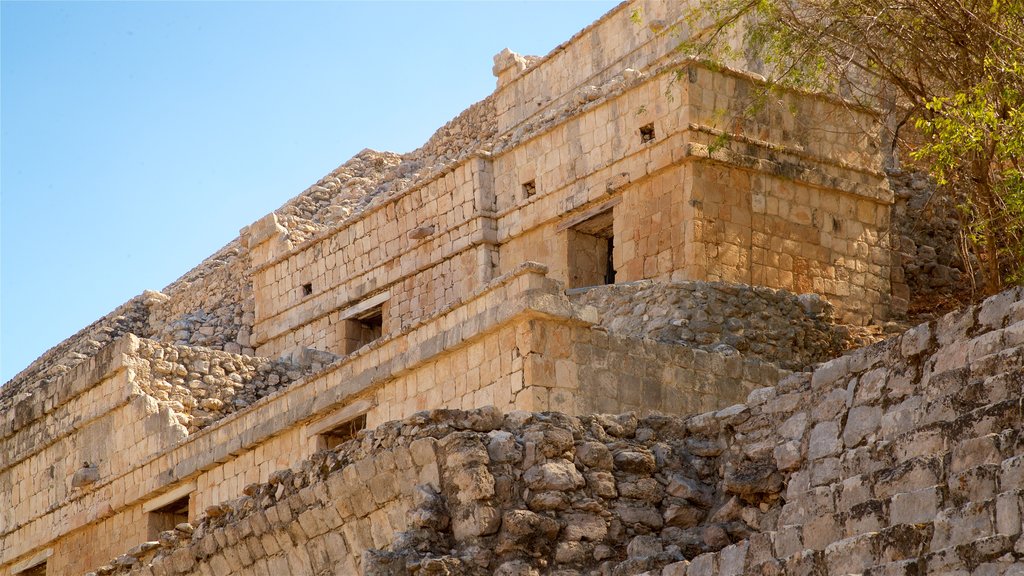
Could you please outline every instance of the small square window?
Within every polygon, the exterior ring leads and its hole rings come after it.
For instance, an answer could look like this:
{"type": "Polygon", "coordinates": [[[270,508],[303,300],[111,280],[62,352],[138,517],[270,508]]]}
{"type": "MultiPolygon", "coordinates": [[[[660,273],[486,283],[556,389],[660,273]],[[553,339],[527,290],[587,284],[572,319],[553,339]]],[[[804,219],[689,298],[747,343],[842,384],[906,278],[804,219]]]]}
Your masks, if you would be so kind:
{"type": "Polygon", "coordinates": [[[342,346],[341,354],[350,354],[383,336],[383,305],[379,305],[365,311],[359,315],[346,320],[342,323],[341,334],[342,346]]]}
{"type": "Polygon", "coordinates": [[[351,439],[355,438],[358,432],[366,428],[366,415],[362,414],[320,435],[321,441],[319,445],[322,449],[332,449],[351,439]]]}
{"type": "Polygon", "coordinates": [[[615,284],[613,220],[613,212],[609,210],[593,217],[568,230],[568,259],[567,266],[569,288],[575,288],[611,284],[615,284]]]}
{"type": "Polygon", "coordinates": [[[536,185],[535,180],[531,180],[522,184],[523,198],[530,198],[536,194],[536,185]]]}
{"type": "Polygon", "coordinates": [[[177,524],[188,522],[189,506],[189,496],[187,495],[158,509],[154,510],[148,514],[148,536],[150,540],[156,540],[161,531],[172,530],[177,524]]]}
{"type": "Polygon", "coordinates": [[[47,563],[48,562],[44,561],[31,567],[25,569],[19,572],[13,572],[18,576],[47,576],[47,563]]]}
{"type": "Polygon", "coordinates": [[[644,143],[652,142],[655,138],[655,131],[653,123],[651,123],[641,127],[640,130],[641,142],[644,143]]]}
{"type": "Polygon", "coordinates": [[[311,283],[307,283],[302,285],[301,289],[302,291],[302,296],[305,297],[312,295],[313,291],[312,285],[311,283]]]}

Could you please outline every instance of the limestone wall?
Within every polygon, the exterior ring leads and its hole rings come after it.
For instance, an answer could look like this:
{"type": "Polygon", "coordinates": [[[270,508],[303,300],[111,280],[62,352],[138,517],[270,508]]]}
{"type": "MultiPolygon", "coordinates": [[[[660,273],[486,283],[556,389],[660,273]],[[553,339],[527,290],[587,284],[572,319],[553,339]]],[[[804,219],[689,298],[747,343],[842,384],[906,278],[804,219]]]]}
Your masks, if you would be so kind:
{"type": "Polygon", "coordinates": [[[386,425],[267,484],[248,488],[246,497],[210,511],[190,536],[177,535],[156,549],[119,560],[121,567],[104,573],[197,574],[230,569],[232,574],[262,574],[284,569],[295,575],[337,570],[379,575],[417,573],[498,574],[659,574],[663,576],[804,573],[960,573],[1019,574],[1023,565],[1024,447],[1020,433],[1024,331],[1024,289],[1015,288],[974,307],[917,327],[901,336],[823,364],[811,374],[791,375],[775,386],[752,390],[744,403],[691,417],[572,416],[492,410],[428,412],[386,425]],[[360,478],[355,499],[347,479],[360,478]]]}
{"type": "Polygon", "coordinates": [[[0,473],[13,487],[10,505],[18,520],[4,525],[3,567],[48,544],[55,552],[50,565],[74,573],[119,543],[140,544],[153,535],[129,527],[146,516],[141,507],[163,494],[190,486],[190,506],[194,514],[239,496],[248,484],[268,481],[275,469],[296,465],[321,446],[321,433],[362,414],[370,427],[411,416],[426,408],[495,405],[506,411],[518,409],[582,412],[599,408],[694,411],[741,401],[751,389],[776,381],[784,371],[761,361],[604,333],[594,306],[573,304],[542,266],[530,264],[494,281],[431,318],[342,358],[310,351],[284,362],[128,337],[115,342],[103,358],[60,389],[70,395],[31,420],[16,421],[4,445],[12,449],[16,464],[0,473]],[[93,482],[78,487],[71,480],[82,460],[95,470],[93,482]],[[88,555],[79,550],[96,538],[104,542],[88,555]],[[54,474],[52,482],[38,482],[38,470],[54,474]],[[121,536],[113,543],[105,535],[112,530],[121,536]],[[117,430],[116,441],[105,440],[117,430]]]}
{"type": "MultiPolygon", "coordinates": [[[[311,341],[304,333],[290,334],[295,328],[351,306],[396,282],[419,275],[422,284],[433,276],[432,268],[484,239],[486,226],[477,216],[486,197],[486,189],[481,190],[486,168],[481,162],[470,160],[392,201],[370,209],[349,225],[312,240],[285,256],[255,263],[254,281],[257,323],[254,340],[263,354],[274,355],[298,343],[313,347],[328,345],[319,337],[332,331],[330,320],[323,328],[317,328],[311,341]],[[425,226],[428,231],[421,237],[410,237],[410,230],[425,226]],[[304,294],[307,284],[311,294],[304,294]]],[[[392,308],[401,314],[385,318],[385,333],[400,329],[403,304],[412,298],[429,297],[429,291],[423,296],[396,292],[392,308]]],[[[461,293],[471,292],[487,280],[471,269],[459,275],[469,284],[458,284],[461,293]]],[[[438,309],[422,309],[417,306],[413,317],[426,316],[438,309]]],[[[440,286],[442,296],[448,288],[450,298],[455,285],[440,286]]]]}
{"type": "Polygon", "coordinates": [[[80,568],[109,555],[109,551],[123,548],[123,543],[146,537],[138,522],[142,511],[124,505],[139,497],[142,483],[135,481],[113,490],[110,482],[149,457],[183,440],[187,434],[170,409],[141,391],[134,379],[132,351],[139,341],[128,335],[105,346],[98,353],[19,401],[9,413],[12,417],[5,424],[2,441],[5,456],[0,465],[0,524],[0,571],[10,571],[13,561],[48,542],[61,538],[67,530],[99,520],[103,537],[68,539],[50,562],[57,574],[76,564],[80,568]]]}
{"type": "Polygon", "coordinates": [[[791,94],[771,104],[763,114],[743,122],[729,114],[744,107],[758,87],[756,79],[740,73],[709,69],[685,60],[650,70],[562,118],[504,143],[492,156],[501,270],[529,257],[547,264],[555,277],[572,286],[568,267],[573,252],[565,229],[595,213],[612,213],[616,281],[705,279],[754,284],[825,295],[835,305],[842,322],[859,324],[884,317],[888,306],[890,274],[888,233],[891,193],[877,165],[878,151],[867,142],[871,115],[827,99],[791,94]],[[833,134],[818,133],[812,126],[843,126],[833,134]],[[654,137],[645,140],[640,128],[652,128],[654,137]],[[529,194],[523,184],[535,183],[529,194]]]}
{"type": "MultiPolygon", "coordinates": [[[[447,542],[452,535],[434,528],[409,532],[395,551],[375,556],[366,574],[402,574],[415,564],[470,574],[589,573],[697,575],[786,573],[871,574],[950,573],[1018,574],[1024,563],[1022,532],[1024,445],[1020,439],[1021,368],[1024,363],[1024,290],[1017,288],[987,300],[983,305],[920,326],[897,338],[823,364],[811,375],[790,377],[775,387],[753,391],[745,403],[717,412],[681,419],[594,419],[567,420],[559,431],[531,437],[505,424],[505,434],[477,435],[479,446],[488,446],[488,468],[501,490],[474,503],[480,512],[500,501],[500,522],[475,524],[479,532],[447,542]],[[560,436],[563,444],[545,451],[541,440],[560,436]],[[601,469],[609,471],[603,482],[596,475],[601,469]]],[[[447,503],[460,501],[454,490],[447,503]]]]}
{"type": "Polygon", "coordinates": [[[633,411],[641,415],[656,413],[687,414],[706,411],[743,401],[751,390],[774,384],[789,371],[768,362],[737,353],[709,352],[696,348],[618,337],[587,329],[572,330],[571,346],[563,366],[556,365],[556,378],[560,368],[574,374],[577,383],[572,414],[614,413],[633,411]]]}
{"type": "MultiPolygon", "coordinates": [[[[843,322],[859,324],[883,318],[888,311],[890,272],[886,231],[892,194],[878,169],[879,155],[872,133],[873,114],[833,99],[798,93],[781,94],[751,119],[742,115],[762,85],[755,76],[686,60],[646,60],[642,71],[611,66],[612,79],[586,98],[574,98],[505,132],[485,120],[475,131],[467,128],[474,118],[487,116],[491,103],[467,111],[416,154],[458,158],[442,168],[417,166],[411,156],[386,173],[407,183],[361,197],[369,200],[347,218],[299,235],[286,213],[242,231],[252,253],[256,324],[250,341],[261,355],[276,356],[300,345],[338,352],[347,310],[370,298],[385,298],[384,333],[395,333],[529,259],[544,263],[555,278],[572,286],[572,259],[577,257],[567,229],[592,212],[611,212],[614,239],[612,251],[617,281],[706,279],[748,283],[823,294],[838,307],[843,322]],[[492,145],[471,153],[469,149],[489,138],[492,145]],[[436,152],[440,142],[449,142],[448,153],[436,152]]],[[[565,64],[558,50],[525,72],[523,78],[542,76],[565,64]]],[[[565,50],[601,50],[576,39],[565,50]]],[[[620,9],[597,24],[595,30],[624,15],[620,9]]],[[[648,38],[640,43],[655,53],[659,41],[648,38]]],[[[501,99],[511,85],[500,88],[494,102],[501,99]]]]}
{"type": "Polygon", "coordinates": [[[685,35],[688,28],[679,18],[689,3],[651,0],[623,3],[543,57],[526,59],[500,55],[495,58],[494,72],[498,79],[495,101],[499,133],[512,131],[532,118],[548,115],[597,87],[605,84],[626,68],[643,70],[672,52],[685,35]],[[650,25],[664,29],[674,25],[681,26],[675,34],[658,34],[650,25]],[[645,23],[637,23],[630,19],[635,10],[645,23]]]}

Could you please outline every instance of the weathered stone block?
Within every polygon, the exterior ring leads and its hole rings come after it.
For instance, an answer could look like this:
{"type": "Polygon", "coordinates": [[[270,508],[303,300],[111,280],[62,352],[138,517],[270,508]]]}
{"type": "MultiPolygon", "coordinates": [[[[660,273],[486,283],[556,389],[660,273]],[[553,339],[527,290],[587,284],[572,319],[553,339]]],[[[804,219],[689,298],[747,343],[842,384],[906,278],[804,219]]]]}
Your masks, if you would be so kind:
{"type": "Polygon", "coordinates": [[[718,572],[718,554],[707,553],[698,556],[691,560],[686,572],[686,576],[715,576],[718,572]]]}
{"type": "Polygon", "coordinates": [[[944,502],[941,487],[934,486],[909,492],[898,493],[892,496],[889,511],[891,524],[913,524],[929,522],[933,520],[944,502]]]}
{"type": "Polygon", "coordinates": [[[989,434],[982,437],[964,440],[958,443],[953,447],[950,468],[950,473],[958,473],[985,464],[1001,464],[1002,458],[998,443],[1000,438],[995,434],[989,434]]]}
{"type": "Polygon", "coordinates": [[[804,461],[800,442],[788,441],[777,446],[773,452],[773,457],[779,470],[784,471],[789,471],[798,469],[804,461]]]}
{"type": "Polygon", "coordinates": [[[833,456],[839,453],[842,447],[839,437],[839,426],[837,422],[831,421],[816,424],[811,431],[809,439],[808,452],[808,457],[812,460],[829,456],[833,456]]]}
{"type": "Polygon", "coordinates": [[[1022,529],[1022,508],[1024,508],[1024,492],[1020,491],[1001,493],[996,497],[996,530],[999,535],[1016,536],[1021,535],[1022,529]]]}
{"type": "Polygon", "coordinates": [[[844,539],[830,544],[825,550],[825,560],[830,574],[860,574],[875,563],[877,533],[859,535],[844,539]]]}
{"type": "Polygon", "coordinates": [[[991,503],[968,503],[962,506],[941,510],[934,519],[935,532],[931,544],[931,550],[939,550],[953,546],[957,546],[979,540],[994,535],[994,517],[991,503]]]}
{"type": "Polygon", "coordinates": [[[846,425],[843,431],[843,442],[848,449],[857,446],[862,440],[876,432],[880,425],[882,414],[882,408],[875,406],[855,406],[849,412],[847,418],[846,425]]]}

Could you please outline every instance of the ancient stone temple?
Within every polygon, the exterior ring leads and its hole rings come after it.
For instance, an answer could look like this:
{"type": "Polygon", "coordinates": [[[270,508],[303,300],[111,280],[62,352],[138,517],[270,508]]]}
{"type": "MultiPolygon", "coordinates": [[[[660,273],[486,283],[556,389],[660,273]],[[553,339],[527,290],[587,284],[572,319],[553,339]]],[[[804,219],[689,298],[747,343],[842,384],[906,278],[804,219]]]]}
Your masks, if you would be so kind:
{"type": "Polygon", "coordinates": [[[161,292],[145,292],[45,354],[0,390],[0,575],[86,574],[608,574],[947,573],[1024,574],[1021,517],[1024,470],[1022,416],[1024,297],[1018,289],[847,356],[851,329],[887,321],[907,294],[903,262],[892,244],[894,192],[882,167],[876,113],[828,96],[785,92],[747,114],[763,83],[754,73],[688,59],[675,51],[681,4],[640,0],[622,4],[543,58],[506,51],[494,56],[495,91],[440,129],[422,148],[404,155],[365,150],[277,210],[240,231],[238,238],[161,292]],[[638,7],[651,25],[637,25],[629,16],[638,7]]]}

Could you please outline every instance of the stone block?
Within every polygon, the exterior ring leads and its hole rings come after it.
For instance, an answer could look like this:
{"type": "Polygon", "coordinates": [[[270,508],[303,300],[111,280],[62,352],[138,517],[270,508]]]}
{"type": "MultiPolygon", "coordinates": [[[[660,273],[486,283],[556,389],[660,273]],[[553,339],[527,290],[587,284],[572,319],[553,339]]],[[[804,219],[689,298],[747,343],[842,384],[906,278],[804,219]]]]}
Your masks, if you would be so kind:
{"type": "Polygon", "coordinates": [[[840,485],[837,495],[837,510],[843,512],[849,512],[851,508],[873,498],[871,486],[868,479],[862,475],[845,478],[840,485]]]}
{"type": "Polygon", "coordinates": [[[1024,508],[1024,492],[1020,491],[1006,492],[998,495],[996,499],[996,530],[997,534],[1012,536],[1019,536],[1022,532],[1022,508],[1024,508]]]}
{"type": "Polygon", "coordinates": [[[839,439],[839,426],[837,422],[831,421],[827,421],[818,424],[811,430],[808,449],[808,458],[815,459],[836,455],[840,452],[842,445],[839,439]]]}
{"type": "Polygon", "coordinates": [[[880,428],[880,436],[885,439],[890,439],[913,430],[921,420],[922,416],[921,411],[925,400],[920,396],[910,396],[898,404],[888,408],[882,417],[880,428]]]}
{"type": "Polygon", "coordinates": [[[843,443],[849,448],[857,446],[863,440],[877,431],[880,425],[882,414],[882,408],[875,406],[855,406],[849,412],[843,434],[843,443]]]}
{"type": "Polygon", "coordinates": [[[899,464],[893,467],[875,473],[875,494],[877,498],[883,499],[890,498],[899,493],[909,492],[937,485],[942,477],[942,459],[933,457],[929,458],[916,458],[899,464]]]}
{"type": "Polygon", "coordinates": [[[950,468],[950,473],[956,473],[985,464],[1001,464],[1003,459],[999,449],[999,437],[995,434],[989,434],[982,437],[966,439],[958,443],[953,447],[950,468]]]}
{"type": "Polygon", "coordinates": [[[945,548],[958,546],[993,536],[995,531],[992,503],[968,503],[962,506],[941,510],[934,519],[935,532],[931,544],[931,550],[940,550],[945,548]]]}
{"type": "Polygon", "coordinates": [[[840,458],[832,457],[817,459],[811,463],[811,482],[812,486],[823,486],[832,484],[838,481],[840,477],[840,458]]]}
{"type": "Polygon", "coordinates": [[[303,531],[308,538],[312,538],[324,533],[327,529],[321,519],[322,515],[318,509],[309,509],[298,515],[298,522],[301,526],[303,531]]]}
{"type": "Polygon", "coordinates": [[[744,572],[748,551],[750,544],[748,540],[743,542],[734,544],[722,549],[719,553],[719,557],[718,576],[741,576],[744,572]]]}
{"type": "Polygon", "coordinates": [[[1021,299],[1021,295],[1019,287],[1014,289],[1004,291],[998,294],[989,297],[981,304],[977,317],[978,323],[987,328],[999,328],[1003,326],[1005,318],[1009,315],[1012,310],[1015,303],[1021,299]]]}
{"type": "Polygon", "coordinates": [[[804,462],[801,445],[799,442],[790,441],[779,445],[773,450],[773,457],[779,470],[784,471],[797,470],[804,462]]]}
{"type": "Polygon", "coordinates": [[[877,533],[859,535],[844,539],[830,544],[825,550],[825,560],[829,574],[860,574],[873,565],[876,559],[875,550],[877,533]]]}
{"type": "Polygon", "coordinates": [[[900,350],[902,355],[908,359],[928,350],[931,343],[932,335],[931,326],[926,323],[917,326],[904,333],[900,341],[900,350]]]}
{"type": "Polygon", "coordinates": [[[688,567],[691,562],[684,560],[683,561],[675,562],[667,565],[662,569],[661,576],[687,576],[688,567]]]}
{"type": "Polygon", "coordinates": [[[412,442],[409,447],[413,460],[417,466],[425,466],[431,463],[436,463],[436,440],[432,438],[420,438],[412,442]]]}
{"type": "Polygon", "coordinates": [[[871,370],[861,375],[857,380],[854,396],[854,404],[858,405],[873,404],[877,403],[882,397],[889,374],[889,369],[885,367],[871,370]]]}
{"type": "Polygon", "coordinates": [[[824,550],[831,544],[841,539],[843,531],[842,527],[838,519],[832,514],[826,514],[817,517],[804,524],[803,535],[803,540],[805,548],[813,550],[824,550]]]}
{"type": "Polygon", "coordinates": [[[934,528],[931,523],[920,523],[916,524],[896,524],[880,531],[878,541],[878,555],[880,561],[887,562],[921,558],[929,549],[933,536],[934,528]]]}
{"type": "Polygon", "coordinates": [[[944,499],[940,485],[893,495],[890,503],[889,514],[891,524],[913,524],[931,522],[943,505],[944,499]]]}
{"type": "Polygon", "coordinates": [[[791,576],[816,576],[822,574],[827,574],[827,566],[824,561],[824,555],[822,551],[818,550],[803,550],[787,557],[786,558],[784,573],[791,576]]]}
{"type": "Polygon", "coordinates": [[[1005,491],[1014,490],[1024,485],[1024,455],[1018,455],[1006,459],[1001,463],[1000,470],[1000,490],[1005,491]]]}
{"type": "Polygon", "coordinates": [[[852,536],[874,532],[878,532],[888,525],[885,502],[878,500],[870,500],[853,506],[846,515],[844,529],[845,536],[852,536]]]}
{"type": "Polygon", "coordinates": [[[748,395],[745,403],[752,408],[763,404],[776,397],[777,391],[775,387],[763,387],[752,390],[748,395]]]}
{"type": "Polygon", "coordinates": [[[195,560],[189,548],[179,548],[172,553],[170,558],[173,569],[180,573],[185,573],[191,570],[195,565],[195,560]]]}
{"type": "Polygon", "coordinates": [[[799,441],[803,436],[807,428],[809,418],[806,412],[799,412],[789,417],[778,429],[778,433],[782,438],[799,441]]]}
{"type": "Polygon", "coordinates": [[[686,576],[716,576],[718,573],[718,554],[706,553],[698,556],[693,559],[687,569],[686,576]]]}
{"type": "Polygon", "coordinates": [[[892,441],[892,452],[897,461],[904,461],[919,457],[946,453],[946,435],[939,426],[925,429],[919,429],[911,433],[905,434],[892,441]]]}
{"type": "Polygon", "coordinates": [[[850,361],[848,356],[843,356],[827,362],[818,367],[814,372],[812,376],[811,385],[812,389],[819,390],[823,388],[835,386],[837,382],[849,375],[849,363],[850,361]]]}
{"type": "Polygon", "coordinates": [[[994,498],[998,491],[999,466],[993,464],[980,466],[958,473],[950,473],[947,482],[950,497],[955,500],[967,500],[979,502],[994,498]]]}

